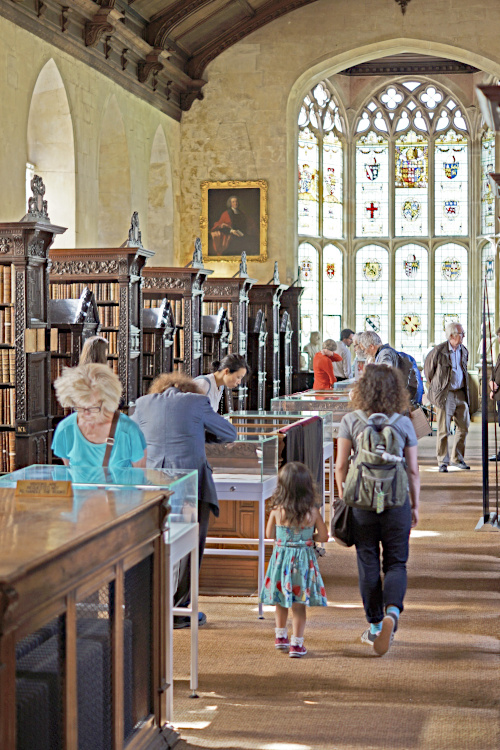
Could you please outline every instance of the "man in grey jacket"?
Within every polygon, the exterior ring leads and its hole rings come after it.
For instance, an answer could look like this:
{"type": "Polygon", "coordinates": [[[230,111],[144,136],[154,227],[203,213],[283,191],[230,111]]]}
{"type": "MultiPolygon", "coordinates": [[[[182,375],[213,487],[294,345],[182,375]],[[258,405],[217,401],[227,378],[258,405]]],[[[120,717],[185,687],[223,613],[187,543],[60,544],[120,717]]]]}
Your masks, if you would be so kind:
{"type": "Polygon", "coordinates": [[[436,406],[437,418],[437,458],[440,472],[447,472],[450,461],[448,446],[448,439],[452,418],[456,426],[455,437],[451,457],[451,464],[465,470],[471,469],[464,459],[465,445],[470,423],[469,404],[470,403],[468,374],[467,369],[468,351],[462,343],[465,332],[461,324],[457,322],[447,324],[445,331],[447,339],[444,343],[435,346],[425,359],[424,370],[427,382],[427,397],[436,406]]]}
{"type": "Polygon", "coordinates": [[[383,364],[398,368],[399,366],[399,357],[397,352],[388,344],[383,345],[380,336],[373,331],[364,331],[359,337],[359,343],[367,356],[376,364],[383,364]]]}

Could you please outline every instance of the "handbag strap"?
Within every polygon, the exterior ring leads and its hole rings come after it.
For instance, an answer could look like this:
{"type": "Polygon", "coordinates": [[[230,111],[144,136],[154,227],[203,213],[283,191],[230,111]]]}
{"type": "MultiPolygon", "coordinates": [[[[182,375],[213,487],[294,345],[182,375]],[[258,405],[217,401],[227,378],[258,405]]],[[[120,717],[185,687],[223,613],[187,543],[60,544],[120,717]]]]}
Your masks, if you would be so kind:
{"type": "Polygon", "coordinates": [[[109,461],[114,443],[114,437],[116,429],[120,414],[118,410],[114,412],[112,420],[108,437],[106,440],[106,448],[103,461],[103,467],[108,467],[109,461]]]}

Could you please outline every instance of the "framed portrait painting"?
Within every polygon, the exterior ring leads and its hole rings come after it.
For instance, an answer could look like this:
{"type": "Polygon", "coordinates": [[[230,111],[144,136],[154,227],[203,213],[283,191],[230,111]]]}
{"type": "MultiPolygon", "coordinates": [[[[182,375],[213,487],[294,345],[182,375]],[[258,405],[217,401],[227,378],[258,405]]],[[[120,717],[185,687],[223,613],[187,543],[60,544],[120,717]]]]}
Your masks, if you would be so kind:
{"type": "Polygon", "coordinates": [[[267,261],[267,181],[258,181],[201,182],[202,198],[202,213],[200,222],[204,255],[208,261],[227,261],[239,262],[244,250],[248,261],[267,261]]]}

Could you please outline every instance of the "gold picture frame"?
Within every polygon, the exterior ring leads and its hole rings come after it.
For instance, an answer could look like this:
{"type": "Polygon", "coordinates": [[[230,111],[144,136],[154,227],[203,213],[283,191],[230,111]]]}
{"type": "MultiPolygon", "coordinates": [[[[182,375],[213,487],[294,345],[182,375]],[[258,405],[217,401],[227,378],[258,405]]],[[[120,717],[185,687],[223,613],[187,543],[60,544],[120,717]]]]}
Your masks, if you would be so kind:
{"type": "Polygon", "coordinates": [[[254,181],[221,181],[213,182],[205,181],[201,183],[201,200],[202,212],[200,221],[203,255],[206,261],[240,262],[242,251],[246,253],[247,261],[262,262],[267,261],[267,229],[268,225],[267,204],[267,182],[263,180],[254,181]]]}

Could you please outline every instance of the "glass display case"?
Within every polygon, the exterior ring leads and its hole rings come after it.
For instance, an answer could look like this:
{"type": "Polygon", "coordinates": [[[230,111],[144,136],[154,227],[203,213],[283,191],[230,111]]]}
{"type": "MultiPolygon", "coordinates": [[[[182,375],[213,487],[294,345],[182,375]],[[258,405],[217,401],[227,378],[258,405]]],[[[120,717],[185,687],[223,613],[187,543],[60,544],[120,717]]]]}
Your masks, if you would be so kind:
{"type": "Polygon", "coordinates": [[[168,501],[170,511],[164,525],[164,541],[168,543],[181,536],[188,526],[197,522],[198,480],[197,471],[159,469],[84,467],[73,468],[56,465],[31,465],[0,477],[0,488],[15,488],[18,480],[43,481],[71,481],[73,490],[71,509],[68,502],[66,511],[61,511],[61,519],[75,523],[88,512],[89,501],[94,507],[99,496],[110,508],[110,513],[121,516],[140,504],[148,491],[165,490],[169,496],[168,501]],[[98,496],[93,492],[97,489],[105,491],[98,496]]]}
{"type": "Polygon", "coordinates": [[[271,411],[286,411],[290,412],[315,411],[328,411],[332,412],[334,421],[340,421],[343,415],[351,410],[351,406],[348,393],[328,391],[317,391],[311,390],[300,393],[271,399],[271,411]]]}
{"type": "Polygon", "coordinates": [[[310,417],[320,417],[322,421],[323,431],[323,442],[324,446],[333,441],[334,435],[334,426],[332,413],[328,411],[306,411],[302,410],[295,412],[274,410],[273,412],[255,411],[246,410],[224,415],[226,419],[234,425],[239,434],[247,436],[255,435],[264,433],[269,434],[273,433],[281,427],[299,420],[310,417]]]}
{"type": "Polygon", "coordinates": [[[264,482],[273,477],[277,477],[278,469],[278,437],[274,436],[241,435],[235,442],[222,444],[218,443],[206,443],[206,450],[207,459],[213,470],[214,480],[222,480],[226,474],[230,479],[235,475],[243,475],[247,482],[250,477],[254,477],[254,481],[264,482]]]}

